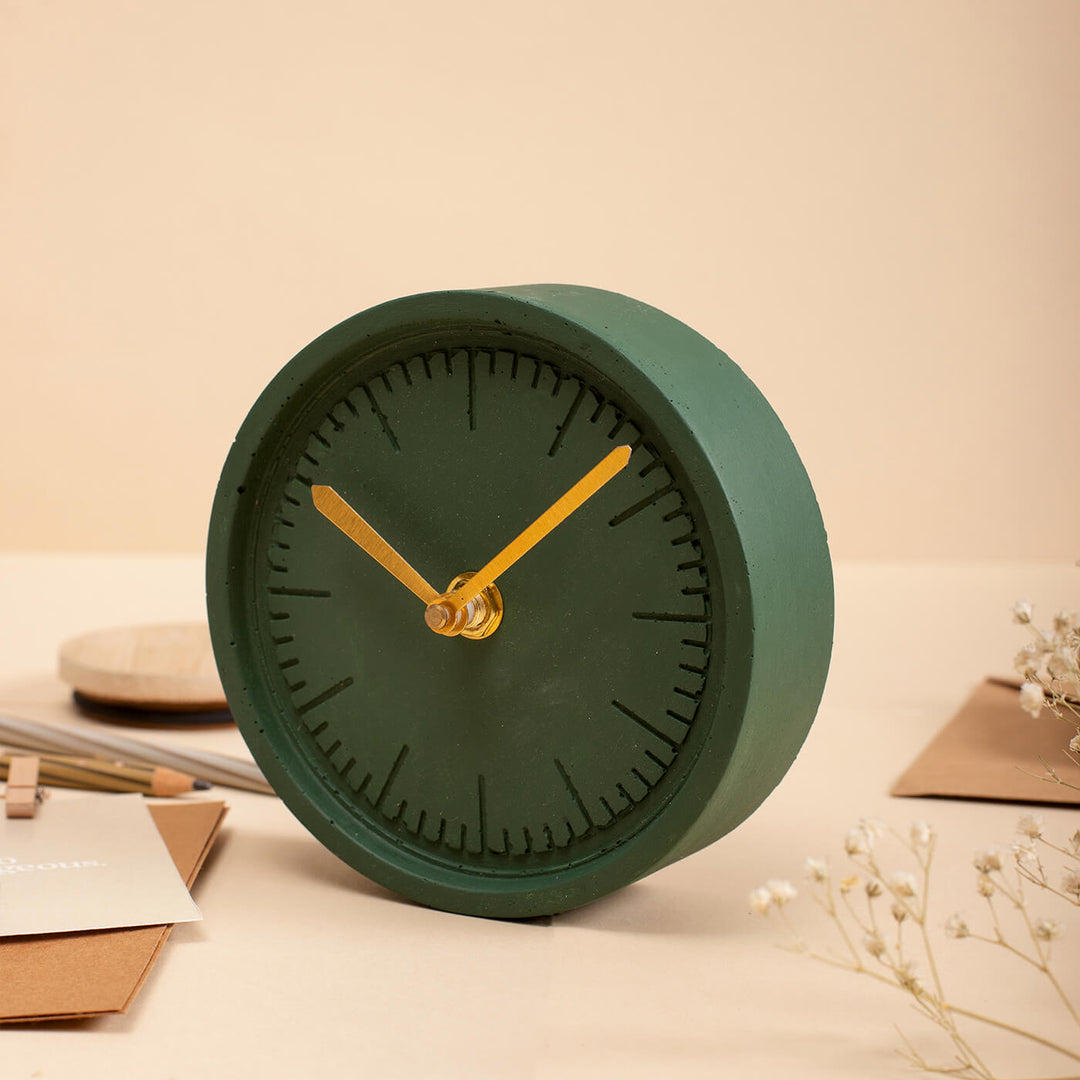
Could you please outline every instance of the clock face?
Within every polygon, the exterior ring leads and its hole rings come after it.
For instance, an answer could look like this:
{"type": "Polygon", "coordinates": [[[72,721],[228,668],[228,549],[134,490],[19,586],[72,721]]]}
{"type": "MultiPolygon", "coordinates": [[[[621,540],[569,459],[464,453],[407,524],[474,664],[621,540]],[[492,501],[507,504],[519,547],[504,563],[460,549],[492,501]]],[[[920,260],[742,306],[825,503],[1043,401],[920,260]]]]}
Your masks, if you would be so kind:
{"type": "Polygon", "coordinates": [[[237,439],[243,470],[224,476],[217,503],[228,497],[227,585],[209,585],[216,646],[231,702],[258,760],[295,813],[337,853],[374,878],[431,904],[479,914],[528,915],[574,906],[631,880],[663,860],[675,824],[692,822],[720,779],[741,726],[737,697],[724,701],[726,638],[738,624],[725,602],[725,577],[708,513],[671,439],[686,439],[674,410],[645,405],[585,348],[472,318],[457,325],[411,325],[368,339],[340,331],[285,389],[270,387],[256,436],[237,439]],[[425,604],[315,507],[311,488],[331,488],[439,592],[460,575],[477,571],[616,447],[630,447],[627,465],[497,578],[503,618],[482,640],[438,635],[425,622],[425,604]]]}

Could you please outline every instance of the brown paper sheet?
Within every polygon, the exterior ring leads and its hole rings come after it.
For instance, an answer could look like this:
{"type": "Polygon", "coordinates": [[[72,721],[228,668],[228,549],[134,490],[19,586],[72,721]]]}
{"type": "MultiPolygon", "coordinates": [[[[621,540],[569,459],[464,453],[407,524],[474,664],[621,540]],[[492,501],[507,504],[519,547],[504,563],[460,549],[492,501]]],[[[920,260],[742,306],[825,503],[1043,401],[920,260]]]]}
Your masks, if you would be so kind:
{"type": "MultiPolygon", "coordinates": [[[[173,926],[169,925],[13,938],[0,943],[0,1022],[65,1019],[126,1012],[148,974],[173,926]]],[[[191,886],[216,838],[228,808],[224,802],[194,801],[186,803],[155,804],[148,807],[186,885],[191,886]]]]}
{"type": "Polygon", "coordinates": [[[978,687],[961,708],[895,783],[890,794],[898,796],[937,796],[1080,805],[1080,790],[1039,779],[1045,772],[1044,762],[1052,767],[1063,780],[1080,788],[1080,769],[1063,753],[1074,730],[1046,709],[1035,719],[1021,709],[1018,700],[1018,683],[988,678],[978,687]]]}

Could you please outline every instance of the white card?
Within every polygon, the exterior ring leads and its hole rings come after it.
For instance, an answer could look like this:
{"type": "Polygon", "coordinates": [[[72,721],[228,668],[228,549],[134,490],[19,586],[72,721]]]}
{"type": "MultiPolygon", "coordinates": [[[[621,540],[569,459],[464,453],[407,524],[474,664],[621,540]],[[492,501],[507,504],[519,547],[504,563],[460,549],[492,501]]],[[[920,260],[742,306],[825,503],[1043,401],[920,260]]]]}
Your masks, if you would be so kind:
{"type": "Polygon", "coordinates": [[[72,799],[51,798],[39,806],[33,819],[8,819],[0,814],[0,936],[52,933],[197,921],[201,917],[140,794],[94,794],[72,799]]]}

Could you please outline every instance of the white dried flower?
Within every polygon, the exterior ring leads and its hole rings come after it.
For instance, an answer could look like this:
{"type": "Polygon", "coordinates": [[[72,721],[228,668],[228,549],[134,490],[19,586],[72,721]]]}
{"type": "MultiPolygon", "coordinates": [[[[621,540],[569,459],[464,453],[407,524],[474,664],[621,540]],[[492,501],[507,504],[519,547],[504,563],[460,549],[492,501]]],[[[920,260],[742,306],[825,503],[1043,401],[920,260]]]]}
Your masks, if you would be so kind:
{"type": "Polygon", "coordinates": [[[1038,918],[1034,925],[1034,933],[1040,940],[1049,941],[1059,938],[1062,934],[1062,930],[1060,924],[1056,920],[1048,918],[1038,918]]]}
{"type": "Polygon", "coordinates": [[[1035,676],[1039,671],[1042,665],[1043,653],[1035,643],[1029,642],[1018,651],[1013,662],[1015,670],[1025,678],[1035,676]]]}
{"type": "Polygon", "coordinates": [[[811,880],[820,883],[827,881],[828,877],[828,867],[825,860],[810,857],[805,860],[804,869],[806,876],[811,880]]]}
{"type": "Polygon", "coordinates": [[[849,831],[845,839],[845,850],[848,855],[868,854],[872,851],[876,841],[885,834],[885,824],[878,819],[872,818],[863,818],[849,831]]]}
{"type": "Polygon", "coordinates": [[[996,849],[987,849],[976,854],[973,861],[976,869],[983,875],[1002,869],[1002,865],[1001,852],[996,849]]]}
{"type": "Polygon", "coordinates": [[[969,927],[963,917],[958,913],[953,913],[945,923],[945,932],[948,937],[958,939],[967,937],[970,933],[969,927]]]}
{"type": "Polygon", "coordinates": [[[765,883],[772,900],[778,907],[782,906],[792,900],[797,896],[797,890],[789,881],[780,879],[772,879],[765,883]]]}
{"type": "Polygon", "coordinates": [[[1075,753],[1080,753],[1080,732],[1069,741],[1069,749],[1075,753]]]}
{"type": "Polygon", "coordinates": [[[1025,625],[1031,623],[1032,611],[1032,606],[1030,602],[1026,600],[1018,600],[1014,605],[1012,609],[1012,618],[1014,623],[1025,625]]]}
{"type": "Polygon", "coordinates": [[[882,888],[879,882],[875,879],[871,879],[866,882],[865,890],[867,897],[871,899],[874,899],[881,895],[882,888]]]}
{"type": "Polygon", "coordinates": [[[868,854],[870,851],[871,843],[865,832],[858,828],[854,828],[847,833],[844,842],[844,847],[846,854],[851,855],[868,854]]]}
{"type": "Polygon", "coordinates": [[[1041,837],[1044,820],[1043,815],[1036,813],[1024,813],[1018,821],[1017,830],[1022,834],[1033,840],[1041,837]]]}
{"type": "Polygon", "coordinates": [[[1038,717],[1044,705],[1045,700],[1043,690],[1037,683],[1028,681],[1021,687],[1019,695],[1019,702],[1022,709],[1034,717],[1038,717]]]}
{"type": "Polygon", "coordinates": [[[1080,854],[1080,829],[1077,829],[1075,833],[1067,840],[1074,855],[1075,854],[1080,854]]]}
{"type": "Polygon", "coordinates": [[[886,825],[882,820],[875,818],[862,818],[856,825],[866,831],[867,835],[873,840],[880,838],[886,833],[886,825]]]}
{"type": "Polygon", "coordinates": [[[907,917],[907,911],[904,906],[897,902],[894,902],[891,906],[891,914],[897,923],[902,923],[907,917]]]}
{"type": "Polygon", "coordinates": [[[914,964],[909,961],[897,968],[895,973],[898,982],[902,988],[912,993],[917,995],[921,992],[922,988],[914,973],[915,969],[914,964]]]}
{"type": "Polygon", "coordinates": [[[980,873],[976,885],[977,891],[979,895],[988,898],[993,895],[995,888],[992,880],[985,873],[980,873]]]}
{"type": "Polygon", "coordinates": [[[751,891],[749,895],[749,902],[753,911],[758,914],[766,914],[772,903],[772,894],[769,888],[762,886],[751,891]]]}
{"type": "Polygon", "coordinates": [[[931,826],[926,822],[921,820],[913,823],[910,828],[910,836],[913,846],[919,849],[928,847],[934,838],[934,832],[931,826]]]}
{"type": "Polygon", "coordinates": [[[859,877],[856,875],[849,875],[841,880],[839,887],[841,894],[847,894],[859,884],[859,877]]]}
{"type": "Polygon", "coordinates": [[[872,932],[866,934],[863,940],[864,947],[869,954],[876,959],[884,955],[886,951],[885,943],[877,932],[872,932]]]}
{"type": "Polygon", "coordinates": [[[1078,666],[1076,647],[1064,642],[1057,642],[1049,657],[1047,665],[1048,671],[1053,678],[1068,683],[1070,688],[1078,666]]]}
{"type": "Polygon", "coordinates": [[[900,871],[891,875],[888,882],[890,889],[894,894],[905,898],[909,898],[915,896],[917,883],[914,875],[908,872],[900,871]]]}
{"type": "Polygon", "coordinates": [[[1063,875],[1062,882],[1062,891],[1075,897],[1080,900],[1080,872],[1073,869],[1066,869],[1063,875]]]}
{"type": "Polygon", "coordinates": [[[1061,610],[1054,614],[1053,624],[1055,633],[1065,635],[1078,629],[1076,612],[1065,610],[1061,610]]]}
{"type": "Polygon", "coordinates": [[[1011,845],[1011,849],[1018,866],[1032,875],[1037,875],[1040,871],[1040,863],[1037,848],[1034,840],[1030,838],[1011,845]]]}

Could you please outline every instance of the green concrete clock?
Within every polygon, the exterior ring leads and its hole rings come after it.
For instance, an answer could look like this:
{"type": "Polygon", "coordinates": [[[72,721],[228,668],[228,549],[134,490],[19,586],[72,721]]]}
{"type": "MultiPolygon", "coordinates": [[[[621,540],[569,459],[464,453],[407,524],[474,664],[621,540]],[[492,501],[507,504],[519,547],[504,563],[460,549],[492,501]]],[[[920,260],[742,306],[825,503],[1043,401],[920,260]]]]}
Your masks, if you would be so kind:
{"type": "Polygon", "coordinates": [[[810,483],[787,434],[763,397],[728,357],[682,323],[640,302],[592,288],[541,285],[418,295],[383,304],[343,322],[302,350],[267,387],[250,412],[225,463],[210,522],[206,586],[214,650],[230,706],[258,763],[287,806],[332,851],[368,877],[421,903],[460,913],[518,918],[560,912],[600,897],[711,843],[745,819],[777,784],[795,757],[819,705],[832,642],[832,578],[824,530],[810,483]]]}

